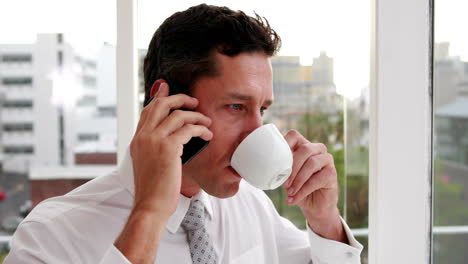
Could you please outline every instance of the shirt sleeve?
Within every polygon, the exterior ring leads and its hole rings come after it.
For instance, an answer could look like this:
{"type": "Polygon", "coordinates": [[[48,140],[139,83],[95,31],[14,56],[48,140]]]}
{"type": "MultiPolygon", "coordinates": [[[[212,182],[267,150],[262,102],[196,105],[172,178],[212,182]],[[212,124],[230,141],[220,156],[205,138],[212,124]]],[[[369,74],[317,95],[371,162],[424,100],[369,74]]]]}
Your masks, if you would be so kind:
{"type": "Polygon", "coordinates": [[[313,263],[324,263],[357,264],[361,263],[360,259],[360,255],[363,247],[354,237],[350,229],[343,219],[340,217],[342,223],[349,242],[349,245],[336,241],[327,239],[319,236],[312,231],[307,224],[307,231],[311,248],[311,256],[313,263]]]}
{"type": "Polygon", "coordinates": [[[107,251],[104,255],[104,256],[99,263],[100,264],[111,264],[116,263],[127,264],[131,264],[131,262],[116,248],[113,244],[107,251]]]}
{"type": "Polygon", "coordinates": [[[40,223],[34,222],[23,222],[18,227],[11,241],[11,248],[9,254],[4,260],[4,264],[27,264],[50,263],[72,263],[73,259],[73,256],[69,255],[65,247],[46,226],[40,223]]]}
{"type": "Polygon", "coordinates": [[[68,243],[65,237],[65,232],[58,230],[50,225],[39,222],[25,222],[20,225],[13,236],[11,243],[11,249],[8,256],[4,259],[4,264],[34,264],[45,263],[49,264],[60,263],[88,263],[111,264],[119,263],[126,264],[131,264],[121,252],[112,244],[102,251],[102,254],[96,255],[90,253],[87,257],[80,253],[76,246],[68,243]]]}
{"type": "Polygon", "coordinates": [[[360,256],[363,247],[354,237],[351,231],[343,219],[340,217],[342,223],[349,241],[350,245],[345,244],[340,242],[324,238],[314,233],[307,224],[307,230],[300,230],[289,220],[279,215],[274,206],[271,200],[265,193],[255,192],[256,198],[260,201],[268,223],[271,223],[272,229],[275,235],[275,239],[277,248],[278,259],[278,263],[288,263],[292,264],[301,263],[326,264],[357,264],[361,263],[360,256]]]}

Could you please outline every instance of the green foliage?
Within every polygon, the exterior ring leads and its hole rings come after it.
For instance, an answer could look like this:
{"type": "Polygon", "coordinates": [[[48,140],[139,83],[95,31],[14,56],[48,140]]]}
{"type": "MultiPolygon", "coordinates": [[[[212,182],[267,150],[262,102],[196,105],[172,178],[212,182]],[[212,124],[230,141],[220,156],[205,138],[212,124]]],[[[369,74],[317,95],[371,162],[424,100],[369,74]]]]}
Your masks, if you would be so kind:
{"type": "Polygon", "coordinates": [[[264,191],[270,198],[273,202],[279,214],[288,219],[295,224],[298,228],[302,229],[306,229],[306,222],[304,217],[299,207],[297,206],[292,206],[287,204],[286,201],[287,196],[283,187],[278,188],[274,190],[264,191]]]}
{"type": "MultiPolygon", "coordinates": [[[[311,142],[320,142],[326,144],[330,153],[334,156],[340,190],[340,198],[338,204],[341,215],[346,215],[347,224],[352,228],[368,228],[368,209],[369,177],[368,165],[369,155],[367,146],[359,146],[359,142],[347,143],[345,148],[333,148],[341,143],[344,147],[344,121],[343,116],[340,112],[335,118],[325,113],[308,113],[299,118],[295,128],[311,142]]],[[[440,159],[436,157],[434,163],[434,226],[463,225],[468,224],[468,205],[465,188],[463,184],[447,181],[444,168],[440,159]]],[[[434,263],[465,263],[468,258],[468,252],[465,247],[468,243],[468,234],[461,235],[434,235],[434,263]]],[[[289,219],[300,228],[305,228],[305,220],[297,206],[290,206],[286,204],[286,195],[283,187],[276,190],[266,192],[273,201],[280,214],[289,219]]],[[[359,121],[359,113],[351,112],[348,115],[348,127],[347,136],[353,138],[361,133],[360,126],[350,125],[359,121]]],[[[363,264],[367,262],[367,237],[356,238],[365,246],[362,255],[363,264]]]]}
{"type": "Polygon", "coordinates": [[[4,251],[0,252],[0,263],[4,263],[3,262],[6,257],[8,253],[8,251],[4,251]]]}
{"type": "MultiPolygon", "coordinates": [[[[308,113],[300,117],[297,124],[297,130],[311,142],[318,142],[326,144],[330,154],[333,155],[337,172],[340,189],[340,198],[338,203],[338,207],[342,216],[344,212],[345,182],[345,165],[344,152],[343,148],[335,150],[334,148],[334,144],[343,142],[343,114],[341,113],[336,114],[336,121],[332,121],[333,117],[325,113],[308,113]],[[330,138],[334,138],[334,140],[330,142],[330,138]]],[[[266,191],[266,193],[272,200],[276,208],[281,215],[291,220],[298,228],[305,229],[306,222],[298,206],[291,206],[286,203],[287,196],[283,187],[274,190],[266,191]]]]}
{"type": "Polygon", "coordinates": [[[433,247],[434,251],[433,256],[433,264],[459,263],[467,263],[468,257],[468,251],[466,250],[468,241],[468,234],[451,234],[449,235],[434,235],[433,240],[433,247]]]}
{"type": "MultiPolygon", "coordinates": [[[[460,183],[451,182],[441,159],[437,156],[434,161],[434,176],[433,180],[434,184],[433,206],[434,226],[466,225],[468,222],[468,204],[465,195],[465,190],[466,186],[460,183]]],[[[435,264],[456,263],[465,263],[468,258],[468,252],[466,249],[468,242],[468,234],[435,234],[433,238],[433,258],[435,264]]]]}
{"type": "Polygon", "coordinates": [[[438,226],[455,225],[466,225],[468,222],[468,206],[465,195],[465,186],[460,183],[451,182],[449,175],[447,175],[440,159],[436,157],[434,163],[434,225],[438,226]],[[446,181],[441,180],[446,176],[446,181]]]}

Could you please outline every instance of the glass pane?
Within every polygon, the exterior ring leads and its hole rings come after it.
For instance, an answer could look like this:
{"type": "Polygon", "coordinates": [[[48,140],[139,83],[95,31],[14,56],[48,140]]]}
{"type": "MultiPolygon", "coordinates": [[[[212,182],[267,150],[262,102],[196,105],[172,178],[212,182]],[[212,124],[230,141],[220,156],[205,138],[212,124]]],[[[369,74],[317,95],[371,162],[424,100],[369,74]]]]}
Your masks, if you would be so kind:
{"type": "Polygon", "coordinates": [[[0,34],[0,216],[0,251],[5,249],[5,238],[14,232],[18,224],[34,206],[43,200],[53,196],[65,194],[72,189],[93,178],[111,171],[116,164],[115,67],[116,10],[115,1],[109,0],[96,2],[89,0],[76,2],[62,1],[12,1],[1,1],[0,34]]]}
{"type": "Polygon", "coordinates": [[[465,263],[468,256],[466,249],[468,242],[468,108],[468,48],[468,38],[462,33],[468,21],[466,14],[468,10],[468,5],[465,1],[437,0],[435,4],[435,17],[434,70],[434,186],[434,200],[433,257],[434,263],[465,263]]]}
{"type": "MultiPolygon", "coordinates": [[[[207,1],[209,5],[224,5],[235,10],[241,10],[251,15],[255,12],[267,18],[271,26],[282,37],[282,47],[278,55],[272,58],[273,76],[273,85],[275,101],[265,114],[263,122],[274,122],[284,134],[288,129],[297,129],[311,141],[325,143],[335,159],[341,191],[339,203],[341,214],[356,233],[359,241],[365,245],[362,262],[367,264],[368,191],[368,119],[369,97],[368,93],[370,42],[370,1],[295,1],[293,10],[290,3],[278,1],[207,1]]],[[[195,1],[175,1],[161,5],[153,1],[140,0],[138,14],[138,43],[140,50],[140,91],[144,93],[142,77],[142,61],[154,32],[165,19],[177,11],[181,11],[200,3],[195,1]]],[[[305,221],[298,207],[287,205],[285,201],[287,196],[283,188],[267,192],[280,214],[289,219],[300,228],[305,228],[305,221]]],[[[139,99],[143,100],[143,93],[139,99]]]]}

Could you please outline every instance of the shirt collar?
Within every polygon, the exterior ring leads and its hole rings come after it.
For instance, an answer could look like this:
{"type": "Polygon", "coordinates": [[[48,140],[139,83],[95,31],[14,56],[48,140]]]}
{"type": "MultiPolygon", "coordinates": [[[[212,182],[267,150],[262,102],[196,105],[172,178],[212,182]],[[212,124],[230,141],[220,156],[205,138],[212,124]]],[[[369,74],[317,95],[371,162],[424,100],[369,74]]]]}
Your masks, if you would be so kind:
{"type": "MultiPolygon", "coordinates": [[[[186,197],[181,194],[179,198],[178,205],[173,215],[171,215],[166,226],[166,227],[170,233],[176,233],[185,215],[188,210],[191,200],[197,199],[201,201],[204,205],[205,211],[211,220],[213,216],[213,211],[211,201],[211,197],[207,193],[202,190],[200,190],[197,194],[190,198],[186,197]]],[[[118,173],[119,180],[124,187],[131,193],[132,197],[134,197],[134,177],[132,159],[129,148],[127,148],[124,158],[119,166],[118,173]]]]}

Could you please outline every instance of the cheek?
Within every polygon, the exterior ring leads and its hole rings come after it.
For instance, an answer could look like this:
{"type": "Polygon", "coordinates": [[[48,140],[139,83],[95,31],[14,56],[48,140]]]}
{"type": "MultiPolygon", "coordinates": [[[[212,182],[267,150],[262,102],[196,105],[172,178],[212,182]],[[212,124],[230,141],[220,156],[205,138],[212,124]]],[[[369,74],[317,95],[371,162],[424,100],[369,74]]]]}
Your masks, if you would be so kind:
{"type": "Polygon", "coordinates": [[[232,124],[218,124],[210,126],[210,129],[213,133],[213,141],[225,143],[235,142],[238,137],[240,133],[238,127],[232,124]]]}
{"type": "Polygon", "coordinates": [[[216,150],[215,151],[221,155],[230,154],[234,151],[234,149],[239,143],[241,128],[240,126],[236,126],[236,124],[220,122],[215,122],[217,123],[213,123],[210,129],[213,133],[213,138],[211,142],[210,142],[216,150]]]}

